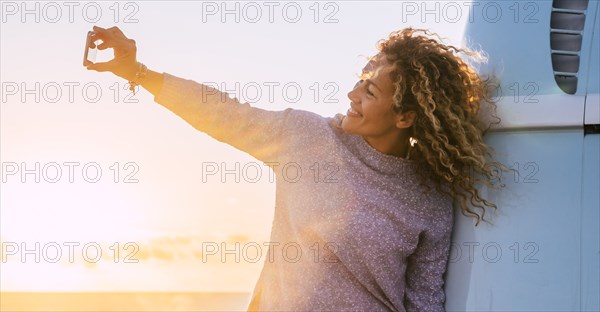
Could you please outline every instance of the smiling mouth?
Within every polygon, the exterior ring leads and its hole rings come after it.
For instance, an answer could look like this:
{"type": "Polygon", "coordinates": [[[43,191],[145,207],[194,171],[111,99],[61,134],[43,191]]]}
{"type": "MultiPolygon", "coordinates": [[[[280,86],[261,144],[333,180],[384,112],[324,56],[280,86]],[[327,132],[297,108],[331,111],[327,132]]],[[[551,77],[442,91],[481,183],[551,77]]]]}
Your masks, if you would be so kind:
{"type": "Polygon", "coordinates": [[[362,114],[359,113],[351,107],[350,107],[347,112],[347,116],[350,117],[362,117],[362,114]]]}

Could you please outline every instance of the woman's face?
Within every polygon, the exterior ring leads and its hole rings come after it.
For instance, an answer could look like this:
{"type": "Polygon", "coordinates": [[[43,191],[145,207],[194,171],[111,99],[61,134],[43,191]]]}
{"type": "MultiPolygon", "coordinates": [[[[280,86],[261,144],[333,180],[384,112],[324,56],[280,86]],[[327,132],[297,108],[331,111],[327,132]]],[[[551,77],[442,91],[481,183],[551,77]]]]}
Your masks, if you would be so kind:
{"type": "Polygon", "coordinates": [[[393,131],[399,131],[396,126],[398,116],[392,108],[393,98],[395,87],[390,77],[391,65],[381,54],[374,58],[363,68],[363,72],[361,78],[354,87],[354,89],[348,93],[348,97],[351,101],[346,117],[341,124],[343,131],[368,137],[379,137],[389,135],[393,131]]]}

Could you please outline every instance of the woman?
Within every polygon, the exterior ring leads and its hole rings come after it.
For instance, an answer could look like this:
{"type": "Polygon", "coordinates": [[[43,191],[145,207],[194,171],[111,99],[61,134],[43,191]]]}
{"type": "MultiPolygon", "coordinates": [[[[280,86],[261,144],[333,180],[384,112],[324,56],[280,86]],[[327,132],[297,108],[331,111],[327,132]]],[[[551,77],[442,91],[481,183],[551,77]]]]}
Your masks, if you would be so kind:
{"type": "Polygon", "coordinates": [[[455,54],[462,52],[474,57],[478,54],[444,45],[431,37],[426,31],[407,29],[392,33],[388,39],[379,43],[379,53],[364,67],[361,79],[349,94],[350,104],[347,114],[328,118],[300,110],[267,111],[243,104],[211,87],[149,70],[136,60],[136,44],[115,27],[106,30],[95,26],[95,40],[102,39],[99,49],[114,48],[115,58],[109,62],[90,65],[87,69],[111,72],[129,81],[132,87],[141,85],[155,96],[155,100],[200,130],[253,156],[271,166],[277,175],[276,205],[268,256],[252,297],[249,310],[288,310],[443,311],[445,298],[443,287],[450,246],[453,221],[453,200],[463,214],[473,216],[478,222],[483,219],[486,207],[496,207],[479,196],[475,183],[487,181],[492,169],[488,160],[490,149],[482,140],[483,126],[477,117],[481,104],[489,103],[485,84],[470,66],[455,54]]]}

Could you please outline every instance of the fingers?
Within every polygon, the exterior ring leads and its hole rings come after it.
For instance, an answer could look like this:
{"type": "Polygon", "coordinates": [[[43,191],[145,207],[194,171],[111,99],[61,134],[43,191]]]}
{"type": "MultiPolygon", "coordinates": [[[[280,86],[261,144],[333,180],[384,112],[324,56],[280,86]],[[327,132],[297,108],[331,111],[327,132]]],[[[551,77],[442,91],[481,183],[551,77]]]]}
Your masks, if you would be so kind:
{"type": "Polygon", "coordinates": [[[99,50],[113,49],[113,59],[106,62],[97,63],[86,66],[88,70],[92,70],[100,72],[111,72],[120,77],[130,76],[129,69],[136,66],[136,58],[137,50],[135,41],[126,37],[118,27],[113,27],[106,29],[94,25],[92,39],[95,47],[99,50]]]}
{"type": "Polygon", "coordinates": [[[93,30],[98,33],[101,33],[106,31],[107,30],[103,28],[98,26],[93,26],[93,30]]]}
{"type": "Polygon", "coordinates": [[[95,26],[94,25],[93,30],[92,38],[95,40],[101,39],[101,40],[105,38],[107,33],[106,31],[107,30],[101,27],[95,26]]]}
{"type": "Polygon", "coordinates": [[[108,29],[107,30],[107,31],[117,35],[119,35],[125,38],[127,37],[124,34],[118,27],[114,26],[108,29]]]}
{"type": "Polygon", "coordinates": [[[109,43],[103,42],[102,43],[97,45],[98,50],[104,50],[112,47],[107,44],[109,43]]]}
{"type": "Polygon", "coordinates": [[[137,50],[135,40],[127,38],[123,33],[118,27],[112,27],[107,29],[101,28],[103,27],[94,26],[94,30],[92,36],[91,35],[92,41],[91,47],[93,48],[97,47],[99,50],[114,49],[115,51],[115,57],[118,57],[130,54],[135,54],[137,50]]]}
{"type": "Polygon", "coordinates": [[[93,41],[102,40],[103,44],[100,44],[99,47],[100,50],[122,46],[124,44],[128,43],[129,40],[118,27],[112,27],[107,29],[97,26],[93,26],[94,33],[92,36],[93,41]]]}
{"type": "Polygon", "coordinates": [[[95,35],[99,37],[100,39],[107,38],[112,38],[127,39],[127,38],[124,34],[118,27],[114,26],[107,29],[98,26],[94,26],[93,28],[95,35]]]}
{"type": "Polygon", "coordinates": [[[95,63],[91,64],[86,67],[88,70],[92,70],[100,72],[103,72],[110,71],[112,68],[110,60],[109,62],[105,62],[95,63]]]}
{"type": "Polygon", "coordinates": [[[102,42],[96,45],[94,42],[94,44],[99,50],[103,50],[111,48],[119,48],[124,52],[128,52],[132,50],[135,46],[135,41],[131,39],[126,39],[124,40],[114,41],[111,43],[102,41],[102,42]]]}

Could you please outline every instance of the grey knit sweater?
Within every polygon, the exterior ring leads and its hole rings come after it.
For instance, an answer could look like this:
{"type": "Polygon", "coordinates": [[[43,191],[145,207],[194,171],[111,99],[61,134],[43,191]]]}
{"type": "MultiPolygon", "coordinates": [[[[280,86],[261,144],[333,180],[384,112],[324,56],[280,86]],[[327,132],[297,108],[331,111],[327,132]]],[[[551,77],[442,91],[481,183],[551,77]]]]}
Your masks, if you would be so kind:
{"type": "Polygon", "coordinates": [[[269,250],[248,310],[406,311],[444,311],[443,279],[449,255],[453,216],[451,199],[434,191],[428,191],[421,186],[412,161],[384,154],[371,147],[361,136],[346,133],[336,127],[342,115],[326,118],[307,111],[290,109],[270,111],[253,107],[211,87],[165,74],[164,84],[155,101],[177,114],[195,128],[254,157],[270,166],[276,174],[276,204],[269,250]]]}

